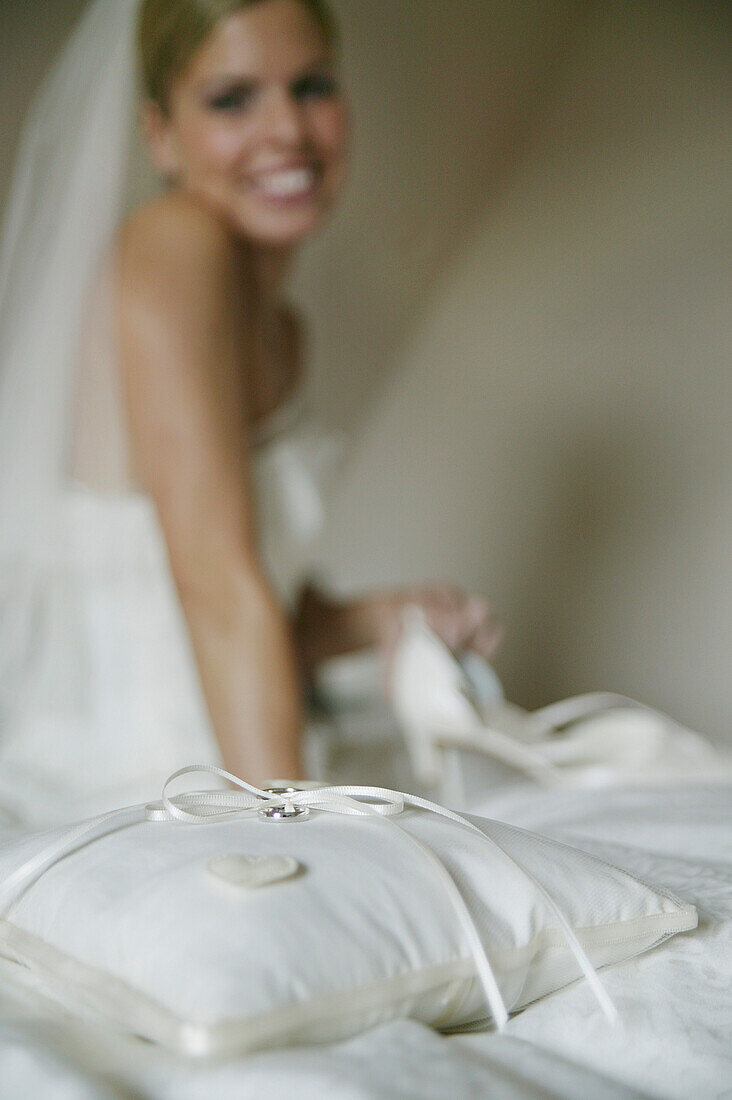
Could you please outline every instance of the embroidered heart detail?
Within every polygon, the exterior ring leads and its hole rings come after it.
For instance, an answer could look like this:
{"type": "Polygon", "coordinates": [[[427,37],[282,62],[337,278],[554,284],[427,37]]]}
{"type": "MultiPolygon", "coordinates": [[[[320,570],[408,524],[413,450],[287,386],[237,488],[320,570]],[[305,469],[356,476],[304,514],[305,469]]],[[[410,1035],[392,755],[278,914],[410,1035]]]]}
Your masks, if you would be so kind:
{"type": "Polygon", "coordinates": [[[294,857],[286,855],[271,855],[256,857],[239,854],[227,854],[214,857],[207,863],[207,868],[210,873],[234,885],[248,889],[254,889],[288,879],[297,874],[300,869],[300,864],[294,857]]]}

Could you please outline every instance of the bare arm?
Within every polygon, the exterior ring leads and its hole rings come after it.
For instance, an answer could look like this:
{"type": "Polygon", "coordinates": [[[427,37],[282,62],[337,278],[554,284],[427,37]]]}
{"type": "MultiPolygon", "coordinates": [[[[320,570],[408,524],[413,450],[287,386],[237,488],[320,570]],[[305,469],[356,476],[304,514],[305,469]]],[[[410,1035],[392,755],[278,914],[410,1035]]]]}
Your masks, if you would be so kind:
{"type": "Polygon", "coordinates": [[[146,210],[127,226],[120,243],[118,335],[129,419],[132,456],[138,480],[154,499],[167,544],[170,564],[188,626],[211,721],[227,768],[256,783],[275,776],[299,777],[301,771],[298,744],[301,723],[300,696],[292,644],[285,615],[263,573],[257,554],[247,446],[248,422],[244,367],[249,344],[244,318],[244,287],[234,245],[208,214],[187,208],[146,210]]]}

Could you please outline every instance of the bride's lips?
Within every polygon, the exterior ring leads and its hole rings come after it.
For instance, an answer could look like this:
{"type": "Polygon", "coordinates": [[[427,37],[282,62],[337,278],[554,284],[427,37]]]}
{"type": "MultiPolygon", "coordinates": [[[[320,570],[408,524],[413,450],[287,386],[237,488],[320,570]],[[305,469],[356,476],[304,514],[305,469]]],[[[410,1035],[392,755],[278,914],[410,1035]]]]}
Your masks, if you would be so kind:
{"type": "Polygon", "coordinates": [[[252,184],[259,196],[269,203],[281,206],[290,206],[312,199],[318,191],[322,174],[318,167],[309,164],[293,166],[258,173],[252,179],[252,184]]]}

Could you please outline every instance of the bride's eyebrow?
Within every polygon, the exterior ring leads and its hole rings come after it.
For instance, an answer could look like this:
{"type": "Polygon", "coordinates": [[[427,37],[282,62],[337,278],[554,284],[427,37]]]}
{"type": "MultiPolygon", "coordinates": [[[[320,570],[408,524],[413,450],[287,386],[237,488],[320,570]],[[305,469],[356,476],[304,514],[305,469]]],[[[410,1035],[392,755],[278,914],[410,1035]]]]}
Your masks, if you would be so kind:
{"type": "MultiPolygon", "coordinates": [[[[254,75],[237,74],[232,72],[205,79],[200,82],[197,90],[204,95],[209,95],[233,88],[255,91],[258,86],[269,82],[268,78],[254,75]]],[[[288,75],[285,79],[287,84],[293,84],[313,74],[329,73],[333,71],[335,67],[331,58],[325,56],[317,58],[288,75]]]]}
{"type": "Polygon", "coordinates": [[[255,77],[230,74],[212,78],[202,82],[198,89],[198,94],[201,100],[208,104],[216,104],[219,99],[235,96],[249,100],[255,99],[268,82],[255,77]]]}

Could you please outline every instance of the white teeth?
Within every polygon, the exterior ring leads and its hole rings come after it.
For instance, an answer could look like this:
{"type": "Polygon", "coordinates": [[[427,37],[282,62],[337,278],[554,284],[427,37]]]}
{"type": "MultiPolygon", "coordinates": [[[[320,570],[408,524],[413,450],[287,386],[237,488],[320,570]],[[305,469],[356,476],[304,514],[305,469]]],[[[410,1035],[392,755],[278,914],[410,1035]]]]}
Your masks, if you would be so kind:
{"type": "Polygon", "coordinates": [[[315,182],[315,171],[310,168],[297,168],[268,173],[259,177],[259,186],[266,194],[276,198],[294,196],[309,191],[315,182]]]}

